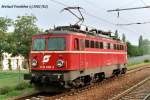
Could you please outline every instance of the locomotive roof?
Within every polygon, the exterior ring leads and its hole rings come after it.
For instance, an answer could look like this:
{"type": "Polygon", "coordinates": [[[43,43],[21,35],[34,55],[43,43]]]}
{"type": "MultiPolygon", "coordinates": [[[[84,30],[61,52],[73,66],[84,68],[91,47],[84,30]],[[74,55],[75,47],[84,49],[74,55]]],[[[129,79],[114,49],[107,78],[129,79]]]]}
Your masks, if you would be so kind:
{"type": "Polygon", "coordinates": [[[100,34],[96,34],[92,35],[93,34],[87,34],[79,32],[70,31],[66,30],[63,30],[59,31],[50,31],[47,33],[42,34],[40,33],[36,35],[42,35],[55,34],[63,34],[61,35],[66,34],[71,34],[83,36],[97,37],[108,38],[106,39],[111,39],[122,42],[121,40],[113,38],[114,37],[100,34]]]}
{"type": "Polygon", "coordinates": [[[80,30],[80,26],[76,25],[71,25],[69,26],[61,26],[57,27],[52,30],[47,30],[46,33],[42,34],[38,34],[38,35],[42,35],[55,34],[71,34],[83,36],[86,36],[99,37],[110,39],[111,39],[122,42],[121,40],[113,36],[111,36],[111,32],[106,32],[99,30],[94,29],[87,31],[89,30],[86,31],[80,30]]]}
{"type": "MultiPolygon", "coordinates": [[[[106,35],[99,34],[93,33],[89,34],[87,31],[87,33],[83,33],[79,31],[79,32],[70,31],[66,30],[63,30],[59,31],[49,31],[50,34],[72,34],[84,36],[88,36],[99,37],[110,38],[112,38],[106,35]]],[[[48,33],[47,32],[47,34],[48,34],[48,33]]]]}

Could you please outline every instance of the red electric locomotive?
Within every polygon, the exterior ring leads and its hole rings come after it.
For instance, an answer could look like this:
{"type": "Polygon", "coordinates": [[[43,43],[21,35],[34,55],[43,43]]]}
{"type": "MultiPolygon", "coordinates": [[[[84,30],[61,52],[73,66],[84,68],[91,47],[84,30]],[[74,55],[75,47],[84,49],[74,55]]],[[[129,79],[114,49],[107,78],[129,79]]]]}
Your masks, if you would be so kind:
{"type": "Polygon", "coordinates": [[[80,30],[80,26],[76,25],[72,25],[70,26],[66,26],[56,27],[55,29],[51,30],[45,34],[38,34],[34,36],[33,36],[32,40],[31,61],[31,74],[29,75],[25,75],[25,78],[30,79],[31,81],[38,89],[46,91],[57,91],[63,88],[68,88],[77,87],[91,83],[118,74],[123,74],[126,72],[127,56],[127,49],[126,44],[122,42],[122,41],[111,36],[110,32],[104,32],[100,30],[89,30],[84,31],[80,30]]]}

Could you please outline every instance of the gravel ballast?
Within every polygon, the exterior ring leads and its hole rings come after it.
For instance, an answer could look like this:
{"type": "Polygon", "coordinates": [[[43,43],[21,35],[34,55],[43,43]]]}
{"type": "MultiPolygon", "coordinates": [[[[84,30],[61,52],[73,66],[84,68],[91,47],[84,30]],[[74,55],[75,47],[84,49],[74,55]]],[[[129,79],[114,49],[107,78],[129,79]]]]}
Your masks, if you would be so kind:
{"type": "MultiPolygon", "coordinates": [[[[120,93],[134,85],[143,80],[147,77],[150,76],[150,68],[147,68],[134,72],[123,75],[116,78],[117,77],[109,79],[108,79],[100,83],[100,85],[88,90],[82,92],[75,95],[70,96],[66,96],[62,99],[65,100],[106,100],[110,99],[114,96],[120,93]]],[[[148,66],[150,66],[149,64],[148,66]]]]}

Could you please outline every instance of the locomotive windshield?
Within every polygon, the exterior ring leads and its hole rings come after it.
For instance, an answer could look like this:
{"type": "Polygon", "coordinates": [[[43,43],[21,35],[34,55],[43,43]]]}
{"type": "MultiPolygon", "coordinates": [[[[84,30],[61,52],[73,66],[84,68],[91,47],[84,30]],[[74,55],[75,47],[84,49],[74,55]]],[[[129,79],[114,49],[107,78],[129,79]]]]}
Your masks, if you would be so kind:
{"type": "Polygon", "coordinates": [[[46,40],[42,38],[37,38],[39,39],[34,39],[33,51],[34,50],[36,51],[45,50],[46,46],[46,40]]]}
{"type": "Polygon", "coordinates": [[[61,51],[65,50],[66,46],[66,43],[65,38],[61,38],[55,37],[56,38],[52,37],[54,38],[49,38],[48,41],[48,50],[52,51],[56,51],[61,50],[61,51]]]}

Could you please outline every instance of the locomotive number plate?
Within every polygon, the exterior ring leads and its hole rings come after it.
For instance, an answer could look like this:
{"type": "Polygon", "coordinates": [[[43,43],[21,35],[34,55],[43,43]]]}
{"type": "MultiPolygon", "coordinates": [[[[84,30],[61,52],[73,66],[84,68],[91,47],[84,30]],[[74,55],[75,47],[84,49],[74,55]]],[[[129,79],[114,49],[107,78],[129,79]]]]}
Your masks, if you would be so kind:
{"type": "Polygon", "coordinates": [[[54,68],[54,66],[40,66],[40,68],[54,68]]]}

